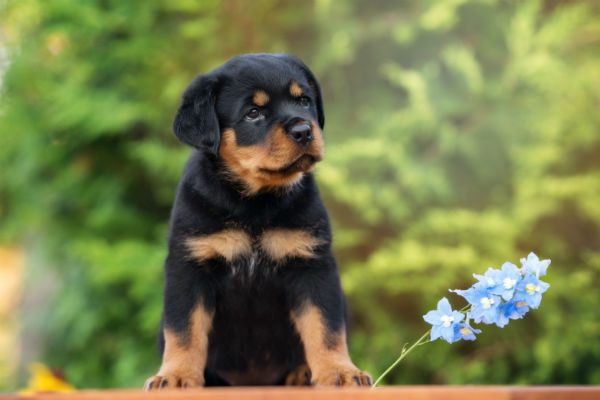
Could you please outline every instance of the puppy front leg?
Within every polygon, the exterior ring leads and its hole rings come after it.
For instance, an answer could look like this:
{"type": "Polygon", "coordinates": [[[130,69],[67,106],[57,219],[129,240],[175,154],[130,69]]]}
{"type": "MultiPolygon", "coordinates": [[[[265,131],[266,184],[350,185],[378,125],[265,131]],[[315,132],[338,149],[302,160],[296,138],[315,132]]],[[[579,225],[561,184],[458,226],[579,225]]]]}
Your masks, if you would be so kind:
{"type": "Polygon", "coordinates": [[[144,387],[146,391],[168,388],[182,388],[204,386],[204,370],[206,363],[208,348],[208,333],[212,324],[212,314],[208,312],[204,306],[199,303],[190,315],[189,328],[188,332],[177,332],[167,326],[163,328],[165,344],[161,366],[157,374],[147,380],[144,387]]]}
{"type": "Polygon", "coordinates": [[[204,370],[207,362],[208,346],[208,338],[212,325],[214,310],[214,295],[210,288],[210,277],[196,264],[190,261],[186,262],[171,262],[168,258],[166,268],[166,279],[162,331],[164,338],[164,347],[162,355],[162,364],[157,374],[151,377],[146,381],[144,389],[148,391],[157,390],[165,388],[184,388],[204,385],[204,370]]]}
{"type": "Polygon", "coordinates": [[[316,385],[359,386],[371,386],[372,378],[367,372],[359,370],[352,362],[348,352],[345,321],[345,305],[337,274],[334,270],[335,265],[332,257],[326,257],[316,263],[319,267],[315,268],[297,269],[294,278],[295,302],[291,312],[291,318],[299,334],[304,347],[305,357],[312,376],[312,383],[316,385]]]}
{"type": "Polygon", "coordinates": [[[312,381],[315,385],[358,386],[370,386],[372,382],[370,375],[366,372],[358,369],[352,362],[348,353],[345,328],[335,331],[331,331],[324,322],[322,313],[315,305],[308,303],[301,309],[292,313],[292,318],[299,333],[304,346],[306,360],[311,371],[312,381]]]}

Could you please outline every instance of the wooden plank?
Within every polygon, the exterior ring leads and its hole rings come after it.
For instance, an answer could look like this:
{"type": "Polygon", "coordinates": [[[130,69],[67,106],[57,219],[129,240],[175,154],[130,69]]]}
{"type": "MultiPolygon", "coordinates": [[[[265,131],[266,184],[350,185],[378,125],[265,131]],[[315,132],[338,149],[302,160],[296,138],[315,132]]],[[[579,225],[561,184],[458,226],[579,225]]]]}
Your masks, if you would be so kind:
{"type": "Polygon", "coordinates": [[[47,393],[30,396],[0,395],[0,400],[15,400],[23,398],[32,399],[55,400],[162,400],[170,399],[181,400],[321,400],[331,399],[352,400],[539,400],[600,400],[600,386],[541,386],[523,387],[501,386],[397,386],[372,389],[302,388],[278,387],[255,387],[213,388],[163,391],[148,393],[137,390],[89,390],[68,394],[47,393]]]}
{"type": "Polygon", "coordinates": [[[511,399],[516,400],[600,400],[600,386],[540,386],[536,387],[514,387],[510,389],[511,395],[511,399]]]}

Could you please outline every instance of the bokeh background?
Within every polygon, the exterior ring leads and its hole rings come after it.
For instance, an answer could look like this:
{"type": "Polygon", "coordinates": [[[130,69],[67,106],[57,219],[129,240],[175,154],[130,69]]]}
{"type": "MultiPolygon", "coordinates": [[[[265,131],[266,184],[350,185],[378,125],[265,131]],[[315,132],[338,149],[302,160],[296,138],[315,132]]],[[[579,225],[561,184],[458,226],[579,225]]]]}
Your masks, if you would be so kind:
{"type": "Polygon", "coordinates": [[[326,157],[315,172],[331,216],[342,281],[353,311],[351,352],[356,364],[378,375],[396,358],[404,343],[416,340],[427,328],[421,317],[444,295],[458,308],[465,303],[447,289],[469,287],[473,274],[525,256],[530,250],[553,261],[547,279],[552,286],[538,310],[502,329],[487,326],[475,343],[433,343],[414,351],[386,381],[397,384],[600,384],[600,3],[596,1],[521,0],[291,1],[95,0],[1,1],[0,66],[0,390],[12,390],[25,384],[27,364],[37,360],[59,370],[77,387],[138,387],[160,366],[155,341],[161,310],[167,221],[174,191],[189,150],[174,139],[169,129],[182,90],[196,74],[210,70],[236,54],[251,52],[289,52],[301,57],[314,71],[324,89],[326,157]]]}

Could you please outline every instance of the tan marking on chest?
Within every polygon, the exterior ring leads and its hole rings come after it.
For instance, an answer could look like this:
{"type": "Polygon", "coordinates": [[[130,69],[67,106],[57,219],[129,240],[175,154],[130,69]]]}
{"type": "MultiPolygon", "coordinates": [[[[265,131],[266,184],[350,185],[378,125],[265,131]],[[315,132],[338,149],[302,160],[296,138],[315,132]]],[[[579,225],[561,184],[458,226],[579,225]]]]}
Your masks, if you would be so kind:
{"type": "Polygon", "coordinates": [[[305,230],[299,230],[278,228],[264,232],[260,240],[260,245],[263,251],[275,261],[279,261],[289,257],[312,258],[316,256],[314,252],[316,247],[324,243],[324,241],[315,237],[305,230]]]}
{"type": "Polygon", "coordinates": [[[231,229],[227,229],[213,234],[191,237],[186,239],[186,245],[193,258],[200,261],[217,257],[223,257],[230,263],[234,258],[251,253],[252,251],[251,239],[247,233],[241,230],[231,229]]]}

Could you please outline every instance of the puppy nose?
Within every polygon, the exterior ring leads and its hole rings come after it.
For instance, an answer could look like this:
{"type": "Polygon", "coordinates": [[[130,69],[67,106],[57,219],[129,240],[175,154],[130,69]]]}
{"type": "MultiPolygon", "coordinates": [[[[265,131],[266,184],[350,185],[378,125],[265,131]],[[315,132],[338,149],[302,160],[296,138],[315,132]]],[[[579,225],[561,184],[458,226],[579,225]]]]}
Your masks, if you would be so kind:
{"type": "Polygon", "coordinates": [[[291,139],[300,144],[305,145],[309,143],[313,140],[313,136],[311,126],[307,123],[300,123],[302,124],[297,124],[291,127],[288,132],[288,135],[291,139]]]}

